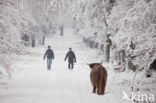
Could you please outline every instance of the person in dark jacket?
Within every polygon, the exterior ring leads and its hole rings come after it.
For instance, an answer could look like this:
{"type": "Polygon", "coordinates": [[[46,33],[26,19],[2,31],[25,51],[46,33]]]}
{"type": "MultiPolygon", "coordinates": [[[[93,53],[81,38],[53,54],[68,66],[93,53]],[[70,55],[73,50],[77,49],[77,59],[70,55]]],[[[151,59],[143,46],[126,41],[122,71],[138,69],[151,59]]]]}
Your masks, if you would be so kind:
{"type": "Polygon", "coordinates": [[[52,59],[54,59],[54,54],[52,48],[51,50],[51,46],[48,46],[48,48],[45,53],[44,57],[44,61],[47,56],[47,69],[50,70],[51,70],[52,59]]]}
{"type": "Polygon", "coordinates": [[[72,48],[69,48],[69,50],[66,55],[64,60],[66,61],[67,57],[68,59],[68,67],[69,69],[73,69],[74,67],[74,61],[76,64],[76,59],[75,54],[72,50],[72,48]]]}

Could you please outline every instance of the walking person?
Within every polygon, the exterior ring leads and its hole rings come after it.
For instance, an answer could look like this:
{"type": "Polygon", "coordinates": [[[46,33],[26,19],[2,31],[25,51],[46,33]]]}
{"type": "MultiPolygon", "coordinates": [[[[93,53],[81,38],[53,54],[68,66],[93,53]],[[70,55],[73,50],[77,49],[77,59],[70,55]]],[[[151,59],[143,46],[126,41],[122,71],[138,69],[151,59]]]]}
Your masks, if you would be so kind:
{"type": "Polygon", "coordinates": [[[75,54],[72,50],[72,48],[69,48],[69,50],[66,55],[64,60],[65,62],[68,57],[68,67],[69,69],[73,69],[74,67],[74,63],[76,63],[76,59],[75,54]]]}
{"type": "Polygon", "coordinates": [[[48,48],[45,53],[44,57],[44,61],[47,56],[47,69],[50,70],[51,70],[52,59],[54,59],[54,54],[52,48],[51,50],[51,46],[48,46],[48,48]]]}

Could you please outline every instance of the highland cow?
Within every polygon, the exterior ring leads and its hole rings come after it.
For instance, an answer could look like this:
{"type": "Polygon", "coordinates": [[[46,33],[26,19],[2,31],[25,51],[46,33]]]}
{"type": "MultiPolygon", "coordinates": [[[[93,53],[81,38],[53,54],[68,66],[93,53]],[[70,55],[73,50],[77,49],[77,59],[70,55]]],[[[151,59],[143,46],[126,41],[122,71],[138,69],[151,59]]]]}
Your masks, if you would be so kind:
{"type": "Polygon", "coordinates": [[[106,84],[107,80],[107,72],[105,68],[101,65],[102,63],[103,62],[99,63],[94,63],[88,64],[91,69],[90,78],[91,82],[93,86],[93,93],[97,93],[99,95],[104,95],[105,91],[106,84]]]}

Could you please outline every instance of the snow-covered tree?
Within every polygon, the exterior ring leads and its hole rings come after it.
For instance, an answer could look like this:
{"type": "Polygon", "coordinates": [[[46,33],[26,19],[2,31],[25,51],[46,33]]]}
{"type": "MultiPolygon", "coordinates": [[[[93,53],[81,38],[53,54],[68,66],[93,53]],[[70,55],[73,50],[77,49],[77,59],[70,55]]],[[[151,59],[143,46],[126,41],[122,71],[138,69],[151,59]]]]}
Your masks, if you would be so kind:
{"type": "Polygon", "coordinates": [[[98,48],[102,49],[105,54],[106,54],[104,58],[107,58],[108,53],[106,53],[107,51],[107,36],[110,35],[108,39],[111,39],[112,45],[111,43],[110,53],[111,61],[118,62],[116,63],[122,67],[119,67],[125,69],[127,68],[132,69],[135,71],[137,69],[148,69],[150,64],[152,63],[155,58],[156,51],[155,34],[155,22],[156,4],[155,0],[100,0],[93,0],[89,1],[85,0],[76,0],[75,3],[73,12],[74,16],[74,19],[76,19],[82,32],[81,33],[84,37],[86,42],[92,47],[97,47],[97,43],[98,44],[98,48]]]}

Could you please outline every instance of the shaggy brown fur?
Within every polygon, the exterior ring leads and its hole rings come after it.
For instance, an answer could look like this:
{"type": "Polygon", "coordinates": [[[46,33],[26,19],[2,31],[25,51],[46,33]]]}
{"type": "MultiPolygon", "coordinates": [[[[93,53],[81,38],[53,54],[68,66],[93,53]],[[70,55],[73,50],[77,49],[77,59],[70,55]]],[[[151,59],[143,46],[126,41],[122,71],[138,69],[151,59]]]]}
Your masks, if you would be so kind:
{"type": "Polygon", "coordinates": [[[99,95],[104,95],[106,85],[107,79],[107,72],[105,68],[100,64],[102,63],[91,63],[93,64],[89,64],[90,69],[91,67],[90,79],[93,86],[93,93],[97,93],[99,95]]]}

